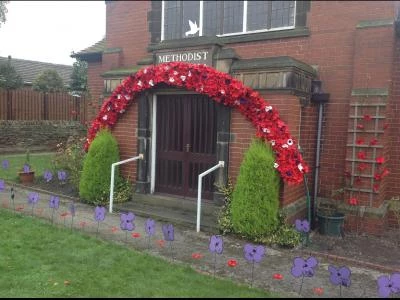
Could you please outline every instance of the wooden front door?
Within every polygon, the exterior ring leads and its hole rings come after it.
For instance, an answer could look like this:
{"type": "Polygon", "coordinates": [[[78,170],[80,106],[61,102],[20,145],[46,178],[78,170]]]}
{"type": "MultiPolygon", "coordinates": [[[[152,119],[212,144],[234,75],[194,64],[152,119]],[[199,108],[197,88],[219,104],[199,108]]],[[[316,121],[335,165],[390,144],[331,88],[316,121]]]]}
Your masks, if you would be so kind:
{"type": "MultiPolygon", "coordinates": [[[[203,95],[157,95],[157,125],[156,158],[156,170],[155,191],[187,197],[196,197],[198,184],[198,175],[216,164],[216,140],[217,136],[216,131],[216,105],[214,101],[203,95]]],[[[207,199],[212,199],[212,193],[214,189],[214,176],[212,173],[203,178],[203,197],[207,199]]]]}

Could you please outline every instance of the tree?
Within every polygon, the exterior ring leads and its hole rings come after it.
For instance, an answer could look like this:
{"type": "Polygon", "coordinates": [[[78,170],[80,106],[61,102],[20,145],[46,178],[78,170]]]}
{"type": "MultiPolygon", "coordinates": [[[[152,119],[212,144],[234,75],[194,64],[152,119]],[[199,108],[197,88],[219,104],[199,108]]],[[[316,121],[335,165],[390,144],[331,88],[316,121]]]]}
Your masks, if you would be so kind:
{"type": "Polygon", "coordinates": [[[11,58],[9,55],[7,63],[4,63],[0,65],[0,88],[2,88],[8,90],[15,89],[19,88],[23,86],[23,81],[20,75],[16,72],[15,68],[11,65],[11,58]]]}
{"type": "Polygon", "coordinates": [[[86,61],[77,60],[73,65],[73,70],[71,76],[71,80],[72,80],[70,88],[70,91],[76,94],[80,94],[83,92],[87,91],[87,69],[88,65],[86,61]]]}
{"type": "Polygon", "coordinates": [[[1,23],[5,23],[6,19],[6,14],[8,11],[6,7],[6,5],[7,5],[9,1],[0,1],[0,26],[1,28],[1,23]]]}
{"type": "Polygon", "coordinates": [[[63,81],[59,74],[55,70],[50,69],[46,70],[45,70],[37,76],[33,83],[33,89],[36,90],[44,92],[55,92],[64,90],[64,86],[63,81]]]}

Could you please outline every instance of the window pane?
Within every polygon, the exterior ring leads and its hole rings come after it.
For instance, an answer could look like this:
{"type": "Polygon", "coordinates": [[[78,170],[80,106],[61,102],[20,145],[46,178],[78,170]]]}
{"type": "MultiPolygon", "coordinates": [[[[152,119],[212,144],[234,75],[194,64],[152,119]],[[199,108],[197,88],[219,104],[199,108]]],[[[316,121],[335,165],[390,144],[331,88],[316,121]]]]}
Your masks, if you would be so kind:
{"type": "Polygon", "coordinates": [[[271,25],[272,28],[280,27],[293,26],[294,24],[294,1],[272,1],[271,25]]]}
{"type": "Polygon", "coordinates": [[[247,14],[247,31],[251,31],[255,30],[266,29],[267,25],[268,9],[270,5],[270,1],[248,1],[247,14]]]}
{"type": "Polygon", "coordinates": [[[220,12],[221,2],[217,1],[204,1],[203,4],[203,35],[208,36],[215,36],[215,35],[220,33],[221,32],[217,29],[221,27],[219,25],[220,19],[219,14],[220,12]]]}
{"type": "Polygon", "coordinates": [[[181,38],[181,1],[164,1],[164,38],[165,40],[176,39],[181,38]]]}
{"type": "Polygon", "coordinates": [[[182,1],[183,7],[183,22],[182,26],[183,28],[182,33],[182,37],[188,37],[199,36],[199,21],[200,11],[199,13],[200,6],[200,2],[198,1],[182,1]],[[189,19],[192,23],[192,27],[190,27],[190,24],[189,19]]]}
{"type": "Polygon", "coordinates": [[[224,34],[229,33],[242,32],[243,30],[243,1],[224,1],[223,32],[224,34]]]}

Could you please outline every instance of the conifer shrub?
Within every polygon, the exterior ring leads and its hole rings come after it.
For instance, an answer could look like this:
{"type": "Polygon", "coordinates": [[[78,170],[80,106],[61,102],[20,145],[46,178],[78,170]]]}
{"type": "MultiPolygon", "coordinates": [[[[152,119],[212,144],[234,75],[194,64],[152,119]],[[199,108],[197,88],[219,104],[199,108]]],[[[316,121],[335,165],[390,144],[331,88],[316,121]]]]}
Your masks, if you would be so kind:
{"type": "MultiPolygon", "coordinates": [[[[120,161],[119,150],[117,142],[115,138],[110,131],[104,129],[99,131],[92,143],[86,156],[83,163],[83,168],[79,185],[79,193],[82,200],[87,203],[97,204],[104,204],[108,203],[109,197],[111,173],[111,164],[120,161]]],[[[116,187],[121,180],[119,176],[118,168],[115,169],[115,185],[116,187]]]]}
{"type": "Polygon", "coordinates": [[[279,206],[279,190],[280,180],[279,176],[274,168],[274,155],[271,148],[259,139],[253,141],[244,156],[237,179],[232,195],[231,210],[232,225],[235,232],[253,240],[258,239],[271,233],[277,229],[279,222],[278,218],[279,206]]]}

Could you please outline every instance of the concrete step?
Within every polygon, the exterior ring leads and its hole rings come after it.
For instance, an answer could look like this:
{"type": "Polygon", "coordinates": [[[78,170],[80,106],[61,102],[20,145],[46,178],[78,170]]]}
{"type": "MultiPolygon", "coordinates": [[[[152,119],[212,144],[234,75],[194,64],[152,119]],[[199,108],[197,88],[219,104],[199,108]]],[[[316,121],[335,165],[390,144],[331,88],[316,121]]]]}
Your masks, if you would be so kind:
{"type": "MultiPolygon", "coordinates": [[[[197,212],[196,202],[189,200],[160,195],[150,195],[134,194],[134,199],[131,201],[119,204],[114,204],[114,211],[119,212],[132,212],[139,216],[152,218],[162,222],[182,225],[196,230],[197,212]]],[[[203,231],[216,234],[218,233],[217,220],[217,215],[220,207],[206,202],[202,207],[200,222],[200,230],[203,231]]]]}

